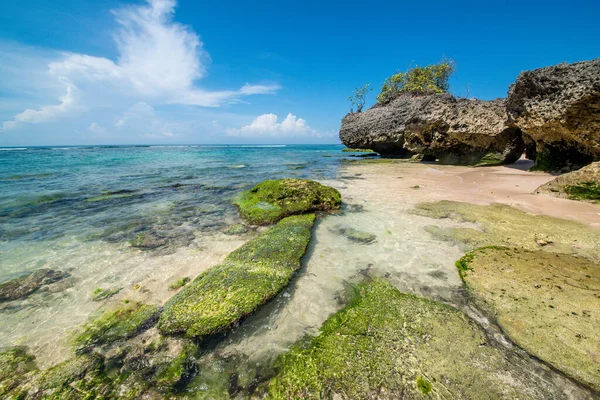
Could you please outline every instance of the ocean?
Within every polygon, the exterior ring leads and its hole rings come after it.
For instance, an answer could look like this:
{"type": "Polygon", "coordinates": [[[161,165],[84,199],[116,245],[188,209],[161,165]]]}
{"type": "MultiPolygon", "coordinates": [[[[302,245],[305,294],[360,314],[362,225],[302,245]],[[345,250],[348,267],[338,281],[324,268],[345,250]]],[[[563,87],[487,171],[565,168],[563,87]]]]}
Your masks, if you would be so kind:
{"type": "Polygon", "coordinates": [[[173,294],[167,288],[170,282],[184,276],[193,278],[202,270],[218,262],[228,253],[248,240],[248,235],[227,236],[221,232],[228,227],[241,222],[232,200],[238,193],[265,179],[292,177],[326,180],[336,179],[341,163],[348,158],[341,145],[313,146],[247,146],[97,146],[0,148],[0,283],[40,269],[52,269],[69,275],[68,279],[47,286],[25,299],[0,303],[0,317],[4,323],[0,333],[0,346],[24,344],[38,350],[38,363],[47,367],[67,357],[67,337],[91,315],[107,302],[128,297],[158,304],[173,294]],[[150,248],[134,248],[129,243],[141,233],[153,233],[159,240],[150,248]],[[94,301],[92,293],[97,288],[118,291],[112,300],[94,301]]]}

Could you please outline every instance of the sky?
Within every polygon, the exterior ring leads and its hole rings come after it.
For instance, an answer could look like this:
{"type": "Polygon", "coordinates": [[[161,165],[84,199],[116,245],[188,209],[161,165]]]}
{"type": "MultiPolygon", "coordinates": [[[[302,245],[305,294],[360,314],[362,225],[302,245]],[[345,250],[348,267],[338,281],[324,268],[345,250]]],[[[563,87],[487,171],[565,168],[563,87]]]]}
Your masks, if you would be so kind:
{"type": "Polygon", "coordinates": [[[427,65],[449,57],[455,61],[457,70],[450,82],[454,95],[488,99],[502,98],[521,71],[566,62],[575,62],[600,57],[600,1],[395,1],[322,1],[168,0],[126,1],[102,0],[18,0],[0,4],[0,146],[115,144],[238,144],[339,143],[338,132],[342,118],[350,109],[348,98],[354,88],[370,82],[374,89],[367,98],[367,107],[373,104],[383,79],[412,65],[427,65]]]}

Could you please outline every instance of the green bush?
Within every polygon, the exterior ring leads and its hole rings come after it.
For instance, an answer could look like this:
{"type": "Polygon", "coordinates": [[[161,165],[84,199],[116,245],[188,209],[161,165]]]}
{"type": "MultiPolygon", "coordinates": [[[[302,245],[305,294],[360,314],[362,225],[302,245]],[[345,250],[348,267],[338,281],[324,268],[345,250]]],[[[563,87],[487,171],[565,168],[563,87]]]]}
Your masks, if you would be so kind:
{"type": "Polygon", "coordinates": [[[386,103],[394,99],[398,94],[407,92],[420,93],[426,92],[443,93],[448,92],[449,88],[448,80],[455,70],[455,65],[453,60],[445,60],[437,64],[430,65],[423,67],[416,66],[411,68],[405,72],[398,72],[390,77],[384,82],[380,93],[377,97],[378,103],[386,103]]]}

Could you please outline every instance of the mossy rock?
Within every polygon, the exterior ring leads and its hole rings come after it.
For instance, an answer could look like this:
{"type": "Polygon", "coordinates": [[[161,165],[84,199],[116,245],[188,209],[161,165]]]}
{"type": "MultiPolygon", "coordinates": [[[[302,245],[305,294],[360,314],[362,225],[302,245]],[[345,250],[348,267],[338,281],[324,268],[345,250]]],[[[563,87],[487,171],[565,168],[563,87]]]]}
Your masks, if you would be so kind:
{"type": "Polygon", "coordinates": [[[573,378],[596,390],[600,391],[600,290],[600,265],[583,257],[511,248],[492,247],[479,249],[465,255],[457,264],[467,288],[481,306],[495,317],[505,333],[519,346],[573,378]]]}
{"type": "Polygon", "coordinates": [[[26,374],[33,371],[37,371],[37,367],[35,363],[35,357],[28,353],[27,349],[23,346],[14,346],[0,351],[0,398],[9,398],[9,394],[17,397],[20,391],[16,388],[29,378],[26,374]]]}
{"type": "Polygon", "coordinates": [[[198,350],[198,346],[192,343],[188,343],[183,346],[181,353],[173,359],[167,362],[158,365],[156,371],[151,379],[153,384],[160,390],[165,391],[172,389],[175,385],[181,381],[190,370],[192,366],[192,359],[198,350]]]}
{"type": "Polygon", "coordinates": [[[160,307],[134,302],[129,302],[119,308],[106,311],[97,317],[93,318],[87,323],[83,327],[81,332],[75,337],[74,343],[78,350],[86,350],[93,346],[99,346],[132,337],[150,327],[155,323],[160,312],[160,307]]]}
{"type": "Polygon", "coordinates": [[[600,182],[587,181],[576,184],[570,185],[565,186],[565,191],[568,195],[570,199],[579,200],[589,200],[597,202],[600,201],[600,182]]]}
{"type": "Polygon", "coordinates": [[[412,213],[438,219],[450,219],[460,223],[464,222],[479,225],[474,227],[440,227],[432,225],[425,228],[436,239],[454,242],[467,251],[486,246],[495,246],[520,247],[531,250],[540,249],[540,243],[548,243],[543,249],[553,252],[584,255],[600,263],[600,230],[592,228],[581,223],[548,216],[530,214],[509,206],[500,204],[482,205],[450,201],[438,201],[440,202],[418,204],[412,213]]]}
{"type": "Polygon", "coordinates": [[[170,289],[168,290],[177,290],[189,283],[190,279],[189,277],[183,277],[171,283],[168,288],[170,289]]]}
{"type": "Polygon", "coordinates": [[[190,284],[168,301],[159,321],[158,327],[162,334],[184,334],[188,337],[197,338],[224,330],[253,312],[283,289],[300,266],[301,259],[305,252],[311,237],[311,230],[315,218],[313,214],[287,217],[272,228],[228,255],[222,264],[211,268],[199,276],[190,284]]]}
{"type": "Polygon", "coordinates": [[[271,224],[287,216],[318,211],[325,211],[339,209],[341,205],[341,194],[334,188],[323,185],[315,181],[289,178],[278,180],[267,180],[257,185],[250,190],[242,193],[234,200],[234,204],[238,206],[241,216],[251,224],[262,225],[271,224]]]}
{"type": "Polygon", "coordinates": [[[461,312],[446,305],[400,292],[387,282],[377,281],[359,285],[354,299],[345,309],[335,314],[324,323],[318,336],[295,345],[276,361],[279,371],[268,385],[268,397],[272,399],[323,399],[327,398],[354,399],[393,398],[417,399],[426,398],[497,399],[518,398],[522,399],[554,397],[551,388],[538,384],[539,376],[514,366],[512,360],[499,350],[491,345],[482,329],[461,312]]]}
{"type": "Polygon", "coordinates": [[[555,197],[592,202],[600,202],[600,162],[595,162],[575,171],[561,175],[536,189],[535,194],[543,194],[555,197]]]}
{"type": "Polygon", "coordinates": [[[92,292],[91,296],[93,301],[99,301],[107,299],[113,296],[118,293],[123,289],[121,288],[109,289],[97,288],[92,292]]]}
{"type": "Polygon", "coordinates": [[[479,161],[474,165],[476,166],[494,166],[499,165],[506,164],[506,157],[504,154],[491,152],[486,154],[481,157],[479,161]]]}

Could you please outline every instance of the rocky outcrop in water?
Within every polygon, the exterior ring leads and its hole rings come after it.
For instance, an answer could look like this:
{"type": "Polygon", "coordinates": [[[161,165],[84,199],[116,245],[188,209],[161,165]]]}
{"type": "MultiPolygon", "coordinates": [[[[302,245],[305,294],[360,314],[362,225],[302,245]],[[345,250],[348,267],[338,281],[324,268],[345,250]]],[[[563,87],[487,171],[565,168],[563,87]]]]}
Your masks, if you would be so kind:
{"type": "Polygon", "coordinates": [[[548,170],[575,169],[600,159],[600,59],[569,64],[563,64],[522,72],[509,90],[507,102],[507,109],[513,123],[535,142],[535,157],[537,169],[548,170]]]}
{"type": "Polygon", "coordinates": [[[439,94],[421,95],[403,94],[388,104],[382,105],[378,104],[365,112],[348,114],[343,118],[339,137],[346,146],[354,148],[369,148],[385,156],[404,157],[416,154],[424,155],[425,160],[438,160],[442,163],[462,165],[491,165],[515,162],[523,153],[523,142],[520,130],[507,124],[505,100],[485,101],[456,98],[450,94],[439,94]]]}
{"type": "Polygon", "coordinates": [[[543,194],[561,198],[567,198],[577,200],[591,201],[600,202],[600,162],[596,162],[578,170],[560,176],[536,189],[535,194],[543,194]]]}
{"type": "Polygon", "coordinates": [[[70,274],[65,272],[48,269],[40,269],[26,276],[8,281],[0,284],[0,302],[15,300],[26,296],[40,289],[42,286],[51,284],[69,276],[70,274]]]}

